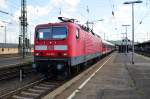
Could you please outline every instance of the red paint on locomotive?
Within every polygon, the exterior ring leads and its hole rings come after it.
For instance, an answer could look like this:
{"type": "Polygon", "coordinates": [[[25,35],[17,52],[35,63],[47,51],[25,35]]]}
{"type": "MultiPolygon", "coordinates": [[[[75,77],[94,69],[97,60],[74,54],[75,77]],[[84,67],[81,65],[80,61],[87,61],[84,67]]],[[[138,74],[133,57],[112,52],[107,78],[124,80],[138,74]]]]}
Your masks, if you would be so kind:
{"type": "MultiPolygon", "coordinates": [[[[61,68],[61,66],[66,68],[67,67],[72,68],[70,67],[76,66],[80,64],[96,58],[99,58],[103,55],[101,54],[105,54],[111,51],[111,45],[109,50],[109,48],[107,48],[109,44],[103,43],[103,42],[100,37],[98,37],[95,33],[95,35],[90,32],[85,31],[80,25],[70,22],[62,22],[60,23],[51,23],[38,25],[35,29],[35,33],[34,50],[34,62],[41,67],[42,67],[42,63],[49,65],[54,68],[61,68]]],[[[48,66],[45,68],[48,69],[48,66]]]]}

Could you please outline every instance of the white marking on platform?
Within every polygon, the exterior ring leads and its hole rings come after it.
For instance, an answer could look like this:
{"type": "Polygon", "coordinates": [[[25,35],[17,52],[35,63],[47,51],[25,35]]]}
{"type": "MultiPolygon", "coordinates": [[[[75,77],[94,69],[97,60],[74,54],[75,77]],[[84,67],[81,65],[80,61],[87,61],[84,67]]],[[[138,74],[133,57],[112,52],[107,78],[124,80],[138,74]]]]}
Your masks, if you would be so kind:
{"type": "Polygon", "coordinates": [[[113,56],[109,57],[110,58],[106,60],[94,73],[81,84],[78,88],[79,89],[77,89],[74,91],[73,92],[70,96],[67,97],[67,99],[72,99],[76,94],[76,93],[80,91],[80,89],[82,89],[93,76],[95,76],[96,73],[109,61],[112,57],[113,56]]]}

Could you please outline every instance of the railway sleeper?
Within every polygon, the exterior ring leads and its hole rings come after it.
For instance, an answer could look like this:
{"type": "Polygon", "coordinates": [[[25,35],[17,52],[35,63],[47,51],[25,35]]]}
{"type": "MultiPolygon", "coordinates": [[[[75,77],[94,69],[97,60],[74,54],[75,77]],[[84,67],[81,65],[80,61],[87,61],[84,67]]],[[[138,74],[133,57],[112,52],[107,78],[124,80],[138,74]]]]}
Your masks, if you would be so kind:
{"type": "MultiPolygon", "coordinates": [[[[32,88],[28,88],[30,89],[23,91],[22,90],[20,94],[16,95],[13,96],[13,98],[21,99],[22,96],[23,99],[27,99],[25,98],[29,99],[32,98],[33,99],[39,97],[40,97],[41,94],[47,92],[45,91],[52,90],[54,87],[54,85],[49,86],[51,85],[48,86],[50,87],[46,87],[49,85],[43,86],[40,85],[42,84],[38,85],[37,85],[32,88]]],[[[45,85],[45,84],[44,83],[44,85],[45,85]]]]}
{"type": "Polygon", "coordinates": [[[34,87],[34,89],[32,88],[27,89],[32,92],[42,93],[46,90],[35,89],[34,87]]]}
{"type": "Polygon", "coordinates": [[[22,91],[21,94],[26,95],[32,96],[36,97],[40,95],[41,94],[36,93],[32,93],[27,91],[22,91]]]}
{"type": "Polygon", "coordinates": [[[54,87],[55,85],[44,84],[40,84],[40,86],[47,87],[54,87]]]}
{"type": "MultiPolygon", "coordinates": [[[[40,96],[40,95],[46,91],[47,90],[42,90],[33,88],[29,88],[28,90],[21,91],[21,92],[12,96],[12,98],[19,99],[35,99],[35,98],[40,96]]],[[[11,97],[10,96],[10,98],[11,98],[11,97]]]]}
{"type": "Polygon", "coordinates": [[[36,87],[30,89],[26,91],[23,91],[19,94],[11,96],[16,99],[34,99],[39,97],[48,90],[50,89],[48,88],[42,88],[44,87],[40,88],[42,87],[39,88],[38,86],[34,86],[36,87]],[[36,88],[36,89],[35,90],[35,88],[36,88]]]}
{"type": "Polygon", "coordinates": [[[15,95],[14,96],[13,95],[11,99],[35,99],[32,97],[27,97],[15,95]]]}
{"type": "Polygon", "coordinates": [[[10,98],[11,99],[12,99],[12,97],[16,99],[34,99],[38,96],[29,95],[23,94],[18,94],[20,95],[15,95],[10,98]]]}
{"type": "Polygon", "coordinates": [[[50,90],[49,89],[48,87],[38,86],[34,86],[34,88],[46,90],[50,90]]]}

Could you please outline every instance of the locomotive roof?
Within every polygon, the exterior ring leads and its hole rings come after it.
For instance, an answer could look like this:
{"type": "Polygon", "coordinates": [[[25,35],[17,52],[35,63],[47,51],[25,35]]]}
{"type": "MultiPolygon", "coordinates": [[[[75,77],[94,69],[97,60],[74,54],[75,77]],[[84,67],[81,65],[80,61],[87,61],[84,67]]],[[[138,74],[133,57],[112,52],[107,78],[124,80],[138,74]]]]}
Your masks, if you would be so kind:
{"type": "Polygon", "coordinates": [[[66,25],[71,22],[66,22],[68,23],[64,22],[60,22],[58,23],[52,23],[40,24],[35,27],[42,27],[52,25],[59,25],[57,26],[62,25],[66,25]]]}
{"type": "Polygon", "coordinates": [[[95,36],[99,38],[101,38],[101,37],[93,32],[93,30],[88,27],[85,26],[80,24],[77,24],[77,22],[80,22],[76,19],[63,17],[61,16],[57,18],[62,22],[56,23],[51,23],[45,24],[37,25],[37,27],[42,26],[40,27],[44,26],[42,27],[49,25],[54,25],[52,24],[59,25],[63,25],[72,24],[78,26],[83,30],[90,33],[95,36]]]}
{"type": "Polygon", "coordinates": [[[76,22],[72,22],[68,21],[70,22],[62,22],[54,23],[40,24],[36,26],[36,28],[39,27],[43,27],[51,25],[57,25],[55,26],[59,25],[57,26],[62,25],[66,25],[71,24],[81,28],[83,30],[89,33],[90,33],[95,36],[99,38],[101,38],[101,37],[93,32],[93,30],[83,25],[75,23],[76,22]]]}

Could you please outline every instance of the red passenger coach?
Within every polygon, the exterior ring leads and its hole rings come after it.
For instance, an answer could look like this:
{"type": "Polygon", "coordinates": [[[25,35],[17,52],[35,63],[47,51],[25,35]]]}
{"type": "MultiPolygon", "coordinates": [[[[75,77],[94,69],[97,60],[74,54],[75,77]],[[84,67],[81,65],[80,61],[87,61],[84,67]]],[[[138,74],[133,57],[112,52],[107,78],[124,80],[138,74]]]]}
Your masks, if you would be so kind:
{"type": "Polygon", "coordinates": [[[52,23],[37,25],[35,29],[34,56],[34,61],[36,65],[36,69],[40,72],[41,72],[47,75],[48,73],[49,72],[50,72],[56,75],[60,75],[66,77],[70,76],[71,73],[73,68],[75,69],[82,68],[82,66],[89,61],[97,59],[99,59],[103,53],[103,44],[101,38],[95,34],[91,32],[89,32],[89,29],[73,22],[75,20],[69,19],[67,19],[67,20],[61,17],[60,18],[62,21],[63,19],[63,22],[57,23],[52,23]]]}
{"type": "Polygon", "coordinates": [[[114,50],[115,47],[113,46],[115,45],[107,41],[103,40],[102,43],[103,41],[102,45],[103,47],[102,48],[102,52],[104,55],[109,53],[114,50]]]}

